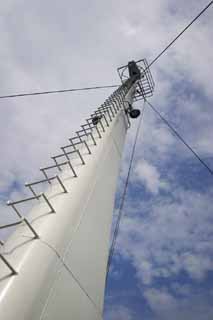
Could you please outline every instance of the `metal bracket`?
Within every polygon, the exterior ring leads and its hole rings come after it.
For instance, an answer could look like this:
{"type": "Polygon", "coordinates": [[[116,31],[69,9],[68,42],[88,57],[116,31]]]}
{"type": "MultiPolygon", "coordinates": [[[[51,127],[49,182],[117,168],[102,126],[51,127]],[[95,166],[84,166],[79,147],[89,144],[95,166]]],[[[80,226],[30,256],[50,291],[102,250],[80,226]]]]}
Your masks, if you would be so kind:
{"type": "Polygon", "coordinates": [[[11,275],[17,275],[18,273],[12,266],[4,256],[0,253],[0,257],[4,263],[9,269],[11,271],[11,275]]]}
{"type": "MultiPolygon", "coordinates": [[[[134,97],[134,101],[143,100],[144,100],[153,95],[154,87],[154,82],[146,59],[143,59],[136,62],[136,65],[141,75],[140,79],[137,81],[137,85],[134,97]]],[[[126,83],[124,82],[131,78],[130,77],[128,65],[118,68],[118,73],[122,83],[126,83]]]]}
{"type": "Polygon", "coordinates": [[[39,199],[39,194],[38,196],[33,188],[33,186],[38,184],[45,183],[45,182],[49,183],[49,181],[51,181],[55,179],[57,179],[62,188],[65,194],[66,193],[68,192],[65,187],[62,181],[58,175],[56,175],[47,179],[43,179],[35,182],[29,183],[25,183],[25,186],[29,188],[33,195],[39,199]]]}
{"type": "Polygon", "coordinates": [[[77,175],[75,171],[70,162],[71,161],[66,161],[62,163],[58,163],[54,165],[49,166],[44,168],[40,168],[40,170],[44,175],[47,180],[48,180],[49,184],[51,184],[51,181],[48,176],[46,172],[46,171],[54,168],[58,168],[59,171],[62,171],[61,166],[63,166],[68,165],[72,171],[75,178],[76,176],[77,178],[77,175]]]}

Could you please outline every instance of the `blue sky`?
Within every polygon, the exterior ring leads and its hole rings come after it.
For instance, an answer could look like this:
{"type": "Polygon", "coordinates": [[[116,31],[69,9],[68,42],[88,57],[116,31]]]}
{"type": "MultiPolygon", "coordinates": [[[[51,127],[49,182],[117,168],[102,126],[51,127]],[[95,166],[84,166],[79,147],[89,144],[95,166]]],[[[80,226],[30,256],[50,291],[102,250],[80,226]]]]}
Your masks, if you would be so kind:
{"type": "MultiPolygon", "coordinates": [[[[147,104],[140,136],[138,142],[123,218],[121,224],[114,263],[111,272],[107,289],[105,309],[106,319],[211,319],[213,314],[212,304],[213,292],[213,276],[212,261],[213,255],[212,244],[213,238],[212,199],[212,176],[170,131],[161,120],[154,120],[155,116],[147,104]],[[157,127],[159,135],[163,129],[163,135],[169,135],[166,140],[170,142],[163,151],[159,147],[158,141],[149,137],[157,127]],[[155,121],[155,128],[149,128],[149,133],[146,129],[147,122],[155,121]]],[[[197,119],[196,109],[193,116],[186,109],[190,99],[193,104],[205,105],[203,113],[208,113],[211,107],[211,102],[200,92],[189,86],[188,81],[182,81],[181,88],[178,83],[173,83],[177,93],[170,98],[172,102],[164,106],[167,111],[165,116],[182,135],[187,139],[187,134],[193,136],[193,132],[199,129],[203,119],[197,119]],[[180,111],[179,93],[187,103],[182,103],[180,111]]],[[[210,153],[204,151],[203,158],[211,168],[212,158],[210,153]]],[[[120,179],[124,179],[128,159],[124,159],[124,169],[120,179]]],[[[191,143],[197,152],[198,150],[197,144],[191,143]]]]}
{"type": "MultiPolygon", "coordinates": [[[[106,292],[105,309],[105,320],[170,319],[208,320],[213,318],[213,264],[212,177],[183,145],[169,131],[148,106],[146,107],[126,203],[114,259],[106,292]]],[[[150,62],[167,44],[205,5],[207,1],[137,0],[133,3],[127,0],[107,1],[92,0],[88,2],[63,0],[58,3],[49,0],[27,1],[10,0],[0,4],[1,24],[0,72],[1,86],[0,94],[107,84],[119,84],[119,79],[115,69],[131,60],[145,58],[150,62]]],[[[0,141],[1,145],[0,174],[1,223],[11,218],[11,213],[4,203],[6,197],[16,199],[26,193],[23,183],[39,176],[38,168],[46,164],[50,156],[75,132],[86,117],[108,97],[112,90],[69,94],[0,101],[0,141]]],[[[150,100],[165,116],[209,165],[213,169],[213,123],[213,84],[212,79],[213,51],[212,43],[213,11],[212,7],[151,69],[156,84],[154,96],[150,100]]],[[[137,124],[136,120],[128,134],[118,189],[117,199],[122,189],[134,135],[137,124]]]]}
{"type": "MultiPolygon", "coordinates": [[[[210,185],[197,182],[197,176],[193,174],[195,169],[201,175],[200,165],[194,165],[192,172],[188,172],[175,181],[176,183],[170,191],[165,192],[160,191],[158,195],[150,195],[144,187],[137,184],[131,187],[124,218],[121,224],[121,232],[118,239],[117,253],[112,268],[107,289],[106,302],[106,319],[116,319],[117,313],[117,306],[120,306],[121,320],[125,313],[127,319],[169,319],[172,315],[176,319],[210,319],[212,315],[212,296],[213,274],[211,265],[212,253],[212,211],[211,198],[207,197],[210,185]],[[201,305],[195,309],[197,299],[201,305]],[[128,205],[133,202],[131,209],[128,205]],[[189,181],[185,182],[186,176],[189,181]]],[[[182,168],[175,168],[175,176],[178,173],[183,174],[182,168]]],[[[164,179],[171,174],[172,168],[169,173],[164,175],[164,179]]],[[[212,178],[203,176],[210,182],[212,178]]]]}

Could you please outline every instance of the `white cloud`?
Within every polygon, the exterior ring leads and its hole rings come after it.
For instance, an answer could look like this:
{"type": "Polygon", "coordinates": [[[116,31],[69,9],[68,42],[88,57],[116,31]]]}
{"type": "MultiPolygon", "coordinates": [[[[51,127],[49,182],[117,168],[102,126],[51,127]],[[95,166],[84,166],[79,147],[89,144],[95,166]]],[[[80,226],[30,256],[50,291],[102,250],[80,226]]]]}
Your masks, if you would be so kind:
{"type": "Polygon", "coordinates": [[[171,319],[178,320],[183,319],[192,320],[196,319],[197,320],[208,320],[212,319],[213,313],[213,308],[210,301],[208,299],[203,293],[193,294],[188,295],[185,299],[178,299],[174,297],[171,293],[169,293],[167,289],[163,288],[164,289],[149,289],[144,292],[144,295],[149,305],[156,317],[156,319],[163,320],[167,320],[171,319]]]}
{"type": "Polygon", "coordinates": [[[131,320],[135,319],[135,317],[131,310],[130,310],[126,307],[117,305],[116,307],[109,308],[106,312],[104,319],[107,320],[131,320]]]}
{"type": "Polygon", "coordinates": [[[168,292],[166,289],[158,290],[160,289],[149,289],[144,292],[144,293],[145,298],[147,299],[149,304],[155,313],[157,313],[168,312],[168,309],[174,309],[177,307],[177,303],[175,298],[170,294],[168,292]]]}
{"type": "Polygon", "coordinates": [[[156,167],[147,162],[143,160],[143,161],[138,162],[135,168],[135,172],[136,180],[137,180],[144,183],[148,191],[149,191],[154,194],[158,194],[158,193],[160,189],[164,189],[168,187],[166,182],[160,179],[160,174],[156,167]]]}
{"type": "Polygon", "coordinates": [[[206,272],[210,270],[213,270],[213,262],[211,258],[204,254],[205,255],[199,254],[187,253],[182,255],[184,269],[189,273],[191,277],[197,280],[202,280],[206,272]]]}
{"type": "Polygon", "coordinates": [[[196,192],[174,189],[174,195],[175,199],[171,200],[161,197],[154,202],[152,198],[152,203],[144,203],[141,208],[139,207],[132,212],[131,205],[128,209],[128,215],[123,221],[121,225],[121,232],[118,243],[119,247],[119,252],[125,257],[131,259],[132,263],[136,269],[137,275],[140,282],[147,285],[152,285],[156,278],[169,278],[173,276],[177,276],[184,270],[190,278],[199,281],[203,280],[209,271],[213,270],[212,247],[211,248],[213,226],[212,225],[212,216],[211,193],[207,196],[196,192]]]}

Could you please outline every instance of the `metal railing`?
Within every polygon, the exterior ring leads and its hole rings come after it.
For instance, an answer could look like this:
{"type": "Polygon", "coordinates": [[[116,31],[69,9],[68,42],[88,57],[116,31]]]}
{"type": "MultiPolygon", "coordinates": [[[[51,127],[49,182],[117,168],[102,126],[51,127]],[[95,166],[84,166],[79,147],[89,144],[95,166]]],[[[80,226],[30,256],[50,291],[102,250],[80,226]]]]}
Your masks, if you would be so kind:
{"type": "MultiPolygon", "coordinates": [[[[62,179],[59,175],[62,171],[64,166],[68,167],[71,171],[74,178],[77,178],[77,172],[72,163],[71,155],[73,155],[80,160],[82,165],[86,164],[82,151],[84,151],[91,156],[92,152],[89,143],[90,142],[95,146],[97,145],[99,140],[109,127],[111,123],[121,109],[125,109],[124,103],[124,99],[131,86],[131,82],[128,80],[120,86],[99,108],[92,113],[90,117],[86,119],[86,124],[81,125],[82,129],[76,132],[76,136],[69,139],[70,144],[60,147],[63,153],[51,157],[54,163],[55,164],[40,168],[40,170],[45,178],[25,184],[32,194],[32,196],[27,198],[15,201],[8,201],[6,205],[12,207],[18,217],[18,221],[0,226],[0,230],[18,226],[25,224],[33,234],[33,239],[38,239],[39,235],[27,218],[22,215],[18,206],[24,203],[34,201],[40,201],[42,198],[50,210],[50,213],[56,213],[56,211],[45,193],[37,193],[34,187],[43,184],[51,185],[53,180],[56,180],[64,193],[69,193],[62,179]],[[52,176],[51,176],[46,173],[55,169],[60,173],[52,176]],[[59,161],[64,158],[67,160],[62,162],[59,161]],[[96,116],[96,121],[93,120],[96,116]]],[[[18,273],[6,258],[3,253],[0,253],[0,258],[7,267],[11,271],[11,275],[17,275],[18,273]]],[[[0,240],[0,245],[4,247],[4,241],[0,240]]],[[[125,111],[124,113],[129,122],[128,114],[125,111]]]]}

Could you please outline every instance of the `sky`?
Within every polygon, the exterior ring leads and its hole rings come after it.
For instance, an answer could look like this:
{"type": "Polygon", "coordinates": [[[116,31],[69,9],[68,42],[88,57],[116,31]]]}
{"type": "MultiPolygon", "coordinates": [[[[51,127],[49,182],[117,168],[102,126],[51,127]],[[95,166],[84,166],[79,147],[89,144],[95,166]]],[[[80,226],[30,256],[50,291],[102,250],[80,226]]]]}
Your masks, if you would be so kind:
{"type": "MultiPolygon", "coordinates": [[[[106,290],[104,320],[183,320],[213,320],[213,239],[212,176],[156,116],[146,104],[135,157],[114,257],[106,290]]],[[[208,2],[203,0],[161,0],[73,1],[9,0],[0,3],[0,36],[1,40],[0,55],[0,95],[31,91],[48,90],[89,86],[119,84],[119,78],[115,69],[131,60],[145,58],[150,62],[208,2]]],[[[0,143],[1,147],[0,168],[0,222],[13,221],[11,210],[5,206],[6,199],[16,199],[25,194],[24,183],[39,176],[39,167],[48,164],[49,158],[79,127],[87,116],[106,99],[113,90],[107,89],[96,91],[0,100],[0,143]]],[[[155,92],[150,101],[171,123],[174,127],[207,163],[213,170],[213,109],[213,83],[212,79],[213,55],[212,37],[213,21],[213,7],[211,7],[173,47],[152,66],[151,70],[155,83],[155,92]]],[[[136,119],[128,133],[116,197],[115,219],[124,183],[137,123],[136,119]]],[[[142,101],[136,105],[142,108],[142,101]]]]}

